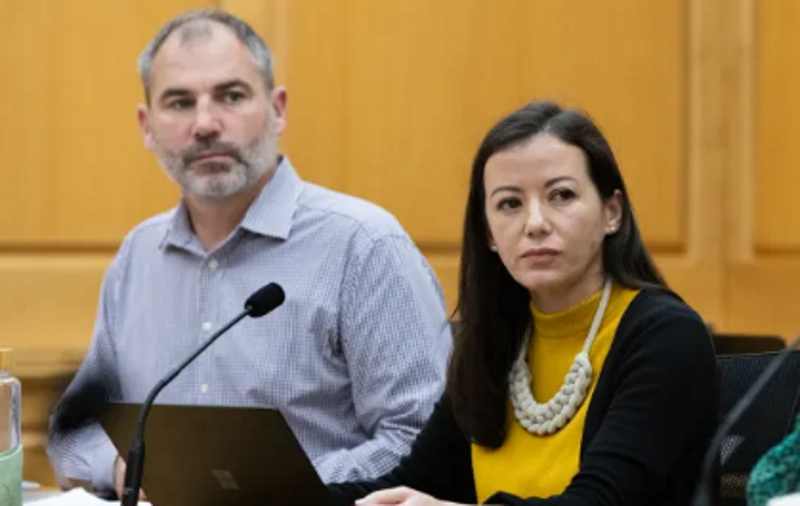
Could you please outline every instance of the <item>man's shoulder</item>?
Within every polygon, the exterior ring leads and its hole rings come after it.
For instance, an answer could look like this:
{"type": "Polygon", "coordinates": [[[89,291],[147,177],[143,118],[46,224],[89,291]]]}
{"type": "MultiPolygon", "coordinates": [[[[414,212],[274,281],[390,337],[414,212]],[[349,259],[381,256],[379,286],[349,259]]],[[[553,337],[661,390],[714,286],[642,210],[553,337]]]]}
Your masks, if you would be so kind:
{"type": "Polygon", "coordinates": [[[365,232],[370,238],[374,240],[387,236],[400,236],[407,237],[408,235],[394,215],[378,205],[369,201],[310,183],[305,183],[305,189],[298,202],[299,209],[312,219],[323,219],[327,225],[365,232]]]}
{"type": "Polygon", "coordinates": [[[174,208],[146,219],[129,231],[123,242],[129,246],[133,243],[152,243],[159,244],[161,243],[172,224],[177,208],[174,208]]]}

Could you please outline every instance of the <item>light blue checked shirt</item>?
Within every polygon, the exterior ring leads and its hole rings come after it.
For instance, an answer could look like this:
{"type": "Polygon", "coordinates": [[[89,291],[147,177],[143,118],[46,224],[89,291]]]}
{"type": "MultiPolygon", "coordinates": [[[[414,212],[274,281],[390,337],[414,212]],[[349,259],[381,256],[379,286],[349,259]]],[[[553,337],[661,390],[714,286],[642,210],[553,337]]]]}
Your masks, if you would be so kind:
{"type": "MultiPolygon", "coordinates": [[[[90,374],[112,370],[113,388],[127,402],[142,402],[153,385],[208,338],[211,333],[241,311],[245,299],[260,286],[275,281],[284,287],[287,302],[261,319],[245,319],[213,345],[160,394],[159,403],[279,408],[325,482],[371,478],[389,471],[406,452],[443,389],[451,341],[441,289],[432,269],[396,220],[378,206],[301,181],[286,157],[231,236],[215,251],[207,253],[192,232],[184,205],[141,223],[126,238],[105,276],[92,343],[71,389],[90,374]]],[[[113,463],[117,453],[99,425],[65,436],[52,432],[48,452],[58,476],[90,481],[98,489],[112,489],[113,463]]]]}

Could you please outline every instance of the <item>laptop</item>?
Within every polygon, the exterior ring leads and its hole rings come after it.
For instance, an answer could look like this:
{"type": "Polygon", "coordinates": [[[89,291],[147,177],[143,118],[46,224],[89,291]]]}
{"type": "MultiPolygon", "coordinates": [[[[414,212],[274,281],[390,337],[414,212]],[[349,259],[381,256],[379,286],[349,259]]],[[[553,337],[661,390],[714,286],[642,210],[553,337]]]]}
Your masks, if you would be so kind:
{"type": "MultiPolygon", "coordinates": [[[[329,501],[327,490],[280,412],[276,410],[259,408],[174,405],[154,405],[150,411],[145,433],[145,463],[142,487],[153,506],[298,506],[326,506],[329,501]]],[[[113,403],[100,417],[100,423],[120,454],[125,457],[132,441],[141,404],[113,403]]]]}

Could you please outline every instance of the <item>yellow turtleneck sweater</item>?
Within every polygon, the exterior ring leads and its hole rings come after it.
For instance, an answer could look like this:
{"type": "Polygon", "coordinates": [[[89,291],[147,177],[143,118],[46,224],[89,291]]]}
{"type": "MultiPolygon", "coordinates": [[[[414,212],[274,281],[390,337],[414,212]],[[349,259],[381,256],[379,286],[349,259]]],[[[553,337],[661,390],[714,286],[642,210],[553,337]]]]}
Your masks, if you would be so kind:
{"type": "MultiPolygon", "coordinates": [[[[509,399],[508,406],[508,434],[502,446],[496,451],[472,444],[472,463],[479,505],[496,492],[503,491],[522,497],[547,497],[561,494],[579,470],[579,455],[586,414],[601,370],[623,314],[639,291],[625,289],[615,284],[612,289],[607,309],[590,353],[593,374],[592,381],[587,397],[574,417],[562,429],[551,435],[539,436],[527,432],[516,419],[509,399]]],[[[538,402],[543,403],[552,398],[562,385],[575,356],[582,350],[601,298],[600,291],[575,306],[561,313],[543,314],[532,308],[535,329],[529,349],[528,364],[531,372],[532,392],[538,402]]]]}

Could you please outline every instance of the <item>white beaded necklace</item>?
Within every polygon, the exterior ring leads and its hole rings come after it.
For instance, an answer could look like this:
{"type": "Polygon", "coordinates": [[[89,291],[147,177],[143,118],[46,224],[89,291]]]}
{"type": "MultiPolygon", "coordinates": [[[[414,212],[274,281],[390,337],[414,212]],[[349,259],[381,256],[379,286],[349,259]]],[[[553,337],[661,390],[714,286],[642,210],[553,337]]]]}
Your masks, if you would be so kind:
{"type": "Polygon", "coordinates": [[[527,361],[529,338],[524,341],[519,354],[512,367],[509,379],[511,400],[516,417],[520,423],[528,432],[538,435],[552,434],[565,426],[573,417],[585,399],[592,377],[592,368],[589,358],[589,351],[598,332],[606,310],[610,296],[612,283],[608,278],[604,286],[601,300],[582,351],[577,354],[561,388],[546,404],[539,404],[535,399],[530,389],[530,376],[527,361]]]}

